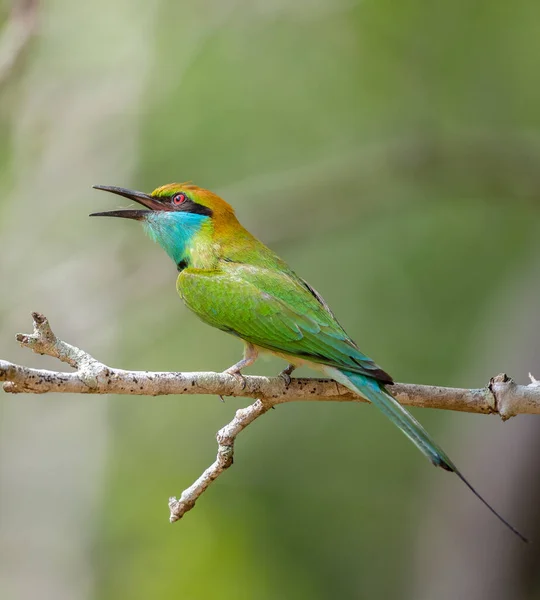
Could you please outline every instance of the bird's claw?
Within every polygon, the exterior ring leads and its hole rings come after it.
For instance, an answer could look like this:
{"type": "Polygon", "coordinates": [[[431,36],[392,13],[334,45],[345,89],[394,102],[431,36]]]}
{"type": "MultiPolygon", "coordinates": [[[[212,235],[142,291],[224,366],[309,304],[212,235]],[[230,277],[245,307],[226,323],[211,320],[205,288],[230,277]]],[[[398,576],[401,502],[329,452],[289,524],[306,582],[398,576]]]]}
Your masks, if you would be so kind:
{"type": "Polygon", "coordinates": [[[291,375],[292,373],[295,369],[294,365],[289,365],[279,373],[279,377],[283,379],[285,383],[286,388],[288,388],[291,382],[291,375]]]}
{"type": "Polygon", "coordinates": [[[279,373],[279,377],[283,379],[285,383],[285,386],[288,388],[292,380],[290,375],[285,370],[279,373]]]}
{"type": "Polygon", "coordinates": [[[242,382],[242,390],[246,389],[247,382],[245,377],[241,374],[240,370],[232,368],[224,371],[224,374],[227,374],[242,382]]]}

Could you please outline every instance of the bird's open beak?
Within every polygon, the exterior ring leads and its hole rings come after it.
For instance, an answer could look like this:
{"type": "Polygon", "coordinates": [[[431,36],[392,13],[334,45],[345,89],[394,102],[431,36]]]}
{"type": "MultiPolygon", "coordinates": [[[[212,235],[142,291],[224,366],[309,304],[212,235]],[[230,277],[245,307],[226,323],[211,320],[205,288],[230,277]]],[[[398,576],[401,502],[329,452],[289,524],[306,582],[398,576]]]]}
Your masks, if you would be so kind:
{"type": "MultiPolygon", "coordinates": [[[[113,193],[137,202],[150,210],[166,210],[162,202],[158,199],[141,192],[113,186],[94,185],[93,188],[113,193]]],[[[123,209],[96,213],[93,213],[89,216],[97,216],[120,217],[138,220],[143,220],[148,210],[142,210],[123,209]]]]}

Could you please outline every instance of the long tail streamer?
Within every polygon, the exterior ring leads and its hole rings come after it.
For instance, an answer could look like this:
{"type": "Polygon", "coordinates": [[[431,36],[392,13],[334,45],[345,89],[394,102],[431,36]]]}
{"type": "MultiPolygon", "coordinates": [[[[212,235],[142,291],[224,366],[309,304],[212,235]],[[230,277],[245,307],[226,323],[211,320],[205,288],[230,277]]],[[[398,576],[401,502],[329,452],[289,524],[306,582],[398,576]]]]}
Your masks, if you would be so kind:
{"type": "Polygon", "coordinates": [[[434,465],[456,474],[471,491],[501,522],[523,541],[529,543],[528,539],[524,536],[495,510],[476,490],[462,474],[446,454],[436,443],[422,426],[400,403],[387,392],[382,384],[374,379],[357,373],[332,369],[331,376],[356,393],[366,398],[387,416],[428,458],[434,465]]]}

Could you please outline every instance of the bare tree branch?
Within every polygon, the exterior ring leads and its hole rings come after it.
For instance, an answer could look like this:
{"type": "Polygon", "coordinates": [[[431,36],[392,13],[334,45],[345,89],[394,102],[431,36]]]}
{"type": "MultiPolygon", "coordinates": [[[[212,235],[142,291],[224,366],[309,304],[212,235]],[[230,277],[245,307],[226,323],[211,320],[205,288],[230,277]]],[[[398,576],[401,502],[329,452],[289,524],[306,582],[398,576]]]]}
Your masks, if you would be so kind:
{"type": "Polygon", "coordinates": [[[273,406],[271,402],[259,399],[251,405],[236,412],[234,419],[220,430],[217,434],[218,450],[216,459],[191,486],[182,492],[180,499],[173,497],[169,498],[170,522],[172,523],[180,519],[183,515],[194,507],[196,501],[212,482],[228,468],[233,464],[234,444],[237,435],[246,427],[256,419],[267,412],[273,406]]]}
{"type": "MultiPolygon", "coordinates": [[[[218,451],[215,461],[179,498],[169,498],[170,522],[178,520],[193,507],[197,499],[218,476],[232,464],[236,436],[248,425],[276,405],[293,401],[345,401],[368,402],[332,380],[319,378],[293,378],[289,385],[280,377],[245,376],[244,381],[225,373],[205,372],[190,373],[129,371],[109,367],[101,363],[84,351],[57,338],[51,329],[47,319],[41,314],[33,313],[34,334],[18,334],[17,339],[21,344],[37,353],[52,356],[77,370],[69,373],[30,368],[0,360],[0,380],[6,393],[45,393],[50,392],[71,393],[140,395],[197,394],[258,398],[253,404],[237,411],[233,420],[217,433],[218,451]]],[[[504,420],[519,414],[540,414],[540,383],[530,374],[531,384],[518,385],[504,373],[492,378],[485,388],[467,389],[397,383],[390,388],[393,395],[404,405],[476,413],[497,414],[504,420]]]]}

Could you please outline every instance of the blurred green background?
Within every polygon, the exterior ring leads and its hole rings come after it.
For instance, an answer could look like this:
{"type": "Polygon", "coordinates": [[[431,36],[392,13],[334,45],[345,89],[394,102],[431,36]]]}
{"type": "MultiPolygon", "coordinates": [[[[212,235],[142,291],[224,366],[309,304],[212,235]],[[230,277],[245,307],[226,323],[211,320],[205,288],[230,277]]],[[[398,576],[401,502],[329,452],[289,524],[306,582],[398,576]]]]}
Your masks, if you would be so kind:
{"type": "MultiPolygon", "coordinates": [[[[149,190],[167,182],[191,180],[220,194],[234,206],[243,224],[280,254],[324,296],[357,344],[400,381],[478,387],[503,370],[524,384],[530,371],[540,377],[540,79],[540,4],[532,0],[456,2],[320,0],[95,1],[91,3],[26,1],[0,4],[0,357],[25,364],[58,369],[58,363],[18,348],[13,334],[30,329],[30,310],[45,312],[58,335],[114,367],[155,370],[224,370],[241,356],[240,342],[198,322],[183,306],[175,293],[175,265],[130,222],[88,220],[88,213],[126,205],[90,188],[95,183],[149,190]],[[33,34],[19,53],[15,42],[34,26],[33,34]]],[[[540,599],[539,547],[523,548],[454,477],[431,468],[411,444],[369,406],[307,403],[280,406],[255,423],[238,438],[234,467],[218,480],[179,524],[168,524],[167,497],[180,494],[215,458],[215,434],[246,401],[208,397],[124,397],[10,396],[0,393],[0,595],[7,600],[32,598],[64,600],[255,598],[540,599]]],[[[425,410],[415,412],[486,498],[526,535],[540,540],[540,422],[530,415],[503,424],[494,417],[425,410]]],[[[274,374],[284,365],[261,361],[249,372],[274,374]]]]}

